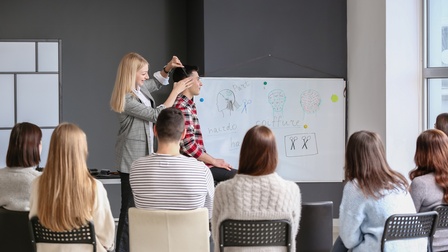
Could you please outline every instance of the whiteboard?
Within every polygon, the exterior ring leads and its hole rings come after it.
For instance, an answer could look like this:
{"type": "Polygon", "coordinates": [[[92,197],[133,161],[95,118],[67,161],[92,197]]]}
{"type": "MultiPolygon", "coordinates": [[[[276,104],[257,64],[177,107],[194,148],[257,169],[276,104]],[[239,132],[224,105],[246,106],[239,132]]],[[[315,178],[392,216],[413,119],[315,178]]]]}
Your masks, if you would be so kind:
{"type": "Polygon", "coordinates": [[[340,182],[343,178],[343,171],[346,133],[345,92],[345,81],[341,79],[268,78],[201,78],[203,85],[200,93],[195,99],[206,151],[215,158],[223,158],[237,169],[240,147],[244,136],[248,129],[255,125],[264,125],[270,128],[275,134],[279,156],[279,163],[276,171],[282,177],[289,180],[301,182],[340,182]]]}

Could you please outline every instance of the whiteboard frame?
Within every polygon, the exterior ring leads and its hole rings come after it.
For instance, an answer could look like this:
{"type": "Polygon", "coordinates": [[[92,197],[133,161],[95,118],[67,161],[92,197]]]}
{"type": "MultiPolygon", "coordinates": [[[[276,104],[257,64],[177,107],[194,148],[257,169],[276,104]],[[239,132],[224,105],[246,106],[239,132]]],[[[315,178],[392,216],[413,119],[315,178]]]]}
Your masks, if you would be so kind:
{"type": "MultiPolygon", "coordinates": [[[[343,167],[347,132],[346,121],[346,83],[344,79],[340,78],[270,78],[236,77],[205,77],[201,79],[203,86],[200,94],[194,98],[196,105],[203,135],[205,148],[209,154],[216,158],[223,158],[235,167],[239,164],[236,157],[239,153],[239,146],[246,131],[255,124],[263,124],[272,129],[276,137],[279,154],[279,164],[277,172],[286,179],[298,182],[343,182],[343,167]],[[299,137],[315,137],[312,131],[314,125],[310,125],[307,131],[307,124],[286,125],[295,129],[280,130],[282,134],[279,134],[276,125],[265,125],[266,122],[254,121],[245,126],[238,125],[246,118],[234,117],[232,124],[227,124],[226,117],[232,117],[239,113],[244,113],[247,106],[255,104],[244,104],[242,99],[235,98],[233,112],[221,105],[224,96],[228,96],[230,100],[240,92],[246,92],[242,89],[251,89],[254,82],[264,82],[271,91],[276,88],[268,86],[276,82],[299,83],[297,93],[300,89],[313,91],[313,85],[321,83],[317,90],[322,88],[337,92],[339,97],[338,112],[337,126],[338,132],[336,145],[338,150],[329,154],[328,149],[320,155],[335,155],[337,160],[329,165],[335,165],[334,170],[330,170],[331,174],[320,177],[316,176],[321,170],[315,171],[308,168],[303,171],[307,174],[316,172],[316,175],[298,176],[295,170],[285,171],[285,166],[292,167],[292,163],[286,165],[284,161],[290,162],[299,160],[307,164],[315,164],[312,155],[316,155],[318,151],[317,144],[312,146],[312,140],[305,146],[308,152],[306,157],[285,158],[287,152],[286,148],[298,148],[302,147],[287,142],[286,136],[299,137]],[[329,88],[325,88],[326,82],[337,83],[329,88]],[[207,99],[216,99],[211,103],[205,103],[207,99]],[[221,122],[215,124],[209,120],[218,120],[221,122]],[[212,111],[216,112],[216,108],[221,114],[214,115],[212,111]],[[215,92],[212,96],[206,92],[215,92]],[[232,130],[239,131],[233,135],[232,130]],[[221,90],[229,89],[221,94],[221,90]],[[238,148],[238,154],[235,150],[231,148],[238,148]],[[215,127],[219,123],[223,125],[215,127]],[[211,87],[207,91],[207,86],[211,87]],[[222,132],[224,136],[219,136],[222,132]]],[[[307,109],[307,113],[314,113],[312,106],[304,108],[302,103],[302,110],[307,109]]],[[[266,95],[266,92],[255,97],[251,100],[259,100],[261,96],[266,95]]],[[[286,97],[292,93],[288,85],[286,97]]],[[[265,92],[258,89],[265,87],[256,87],[257,92],[265,92]]],[[[276,113],[272,103],[272,113],[276,113]]],[[[257,108],[264,106],[257,103],[257,108]]],[[[274,94],[281,98],[282,94],[274,94]]],[[[288,113],[294,117],[293,112],[288,113]]],[[[303,152],[299,155],[305,156],[303,152]]],[[[297,123],[302,120],[297,119],[297,123]]],[[[277,84],[280,86],[285,84],[277,84]]],[[[246,119],[249,121],[254,119],[246,119]]]]}

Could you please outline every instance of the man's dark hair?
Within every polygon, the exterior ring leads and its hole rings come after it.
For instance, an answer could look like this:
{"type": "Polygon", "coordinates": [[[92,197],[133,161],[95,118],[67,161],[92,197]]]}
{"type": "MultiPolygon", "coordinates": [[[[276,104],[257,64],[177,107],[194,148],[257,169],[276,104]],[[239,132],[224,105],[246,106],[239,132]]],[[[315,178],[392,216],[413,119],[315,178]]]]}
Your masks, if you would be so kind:
{"type": "Polygon", "coordinates": [[[162,110],[159,115],[156,123],[155,127],[159,141],[166,141],[170,142],[175,141],[179,141],[185,128],[184,122],[184,118],[183,114],[180,110],[176,108],[171,107],[162,110]]]}
{"type": "Polygon", "coordinates": [[[177,82],[186,78],[191,75],[192,72],[194,71],[198,72],[199,70],[198,66],[184,65],[184,68],[175,68],[172,74],[172,78],[174,82],[177,82]]]}

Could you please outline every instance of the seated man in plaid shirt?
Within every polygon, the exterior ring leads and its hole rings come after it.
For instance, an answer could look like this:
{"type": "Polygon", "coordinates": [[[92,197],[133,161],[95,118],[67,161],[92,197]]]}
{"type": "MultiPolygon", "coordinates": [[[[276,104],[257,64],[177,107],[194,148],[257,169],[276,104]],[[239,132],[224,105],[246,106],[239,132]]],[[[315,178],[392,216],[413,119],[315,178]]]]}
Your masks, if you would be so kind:
{"type": "Polygon", "coordinates": [[[173,73],[173,81],[177,82],[188,77],[193,77],[193,85],[179,94],[173,106],[179,109],[183,112],[185,119],[186,135],[180,145],[180,152],[184,155],[193,157],[200,161],[204,162],[209,167],[215,181],[215,185],[222,181],[232,178],[237,172],[237,170],[232,168],[225,160],[221,159],[215,158],[208,154],[205,149],[201,130],[197,113],[196,106],[193,100],[193,97],[199,95],[202,84],[198,72],[198,67],[185,65],[184,68],[176,68],[173,73]]]}

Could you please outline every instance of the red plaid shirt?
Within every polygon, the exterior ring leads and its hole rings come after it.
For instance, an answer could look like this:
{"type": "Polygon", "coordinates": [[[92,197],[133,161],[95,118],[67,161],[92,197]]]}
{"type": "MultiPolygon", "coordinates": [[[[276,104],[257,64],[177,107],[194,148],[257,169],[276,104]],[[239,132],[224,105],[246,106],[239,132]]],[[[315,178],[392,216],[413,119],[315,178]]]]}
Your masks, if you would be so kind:
{"type": "MultiPolygon", "coordinates": [[[[182,94],[179,94],[173,106],[176,108],[180,109],[183,113],[185,121],[186,133],[185,138],[181,141],[180,146],[180,150],[181,154],[192,157],[197,158],[206,152],[204,147],[204,143],[198,117],[196,107],[194,101],[182,94]]],[[[206,165],[210,166],[209,164],[206,165]]]]}

